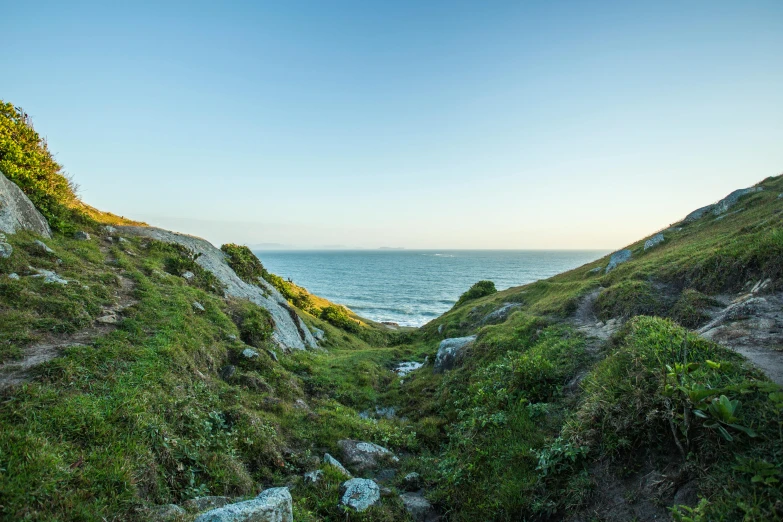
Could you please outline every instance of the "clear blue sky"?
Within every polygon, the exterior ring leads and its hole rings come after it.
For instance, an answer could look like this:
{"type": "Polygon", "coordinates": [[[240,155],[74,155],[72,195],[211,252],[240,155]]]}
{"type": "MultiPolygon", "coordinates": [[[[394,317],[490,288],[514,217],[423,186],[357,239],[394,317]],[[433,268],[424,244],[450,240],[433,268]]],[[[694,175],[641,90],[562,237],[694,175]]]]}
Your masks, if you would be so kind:
{"type": "Polygon", "coordinates": [[[0,59],[0,97],[27,109],[59,160],[80,186],[82,198],[99,208],[221,242],[272,243],[304,247],[321,246],[439,248],[617,248],[676,220],[693,209],[783,170],[783,2],[696,1],[680,2],[367,1],[150,3],[1,2],[3,49],[0,59]]]}

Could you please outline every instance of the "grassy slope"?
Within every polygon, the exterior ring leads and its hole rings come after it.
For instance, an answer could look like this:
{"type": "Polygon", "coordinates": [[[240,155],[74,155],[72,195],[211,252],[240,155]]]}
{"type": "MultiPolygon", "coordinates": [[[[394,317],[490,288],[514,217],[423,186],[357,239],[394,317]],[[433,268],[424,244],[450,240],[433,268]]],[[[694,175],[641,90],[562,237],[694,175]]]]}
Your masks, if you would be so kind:
{"type": "MultiPolygon", "coordinates": [[[[335,506],[340,477],[326,469],[327,480],[315,487],[302,484],[300,473],[319,467],[323,451],[335,452],[338,438],[353,437],[381,443],[404,455],[401,469],[421,472],[430,496],[451,520],[507,520],[561,518],[564,513],[594,509],[596,466],[606,464],[618,475],[634,473],[684,448],[689,457],[674,459],[678,482],[695,479],[706,502],[693,519],[766,520],[781,518],[775,506],[782,501],[777,480],[781,463],[780,398],[761,376],[731,352],[688,336],[684,329],[667,320],[641,318],[630,322],[609,344],[598,346],[563,322],[586,292],[603,287],[598,303],[604,317],[649,313],[668,316],[693,326],[711,301],[701,294],[740,290],[747,281],[771,276],[779,286],[781,251],[779,220],[783,179],[765,180],[766,191],[744,198],[736,208],[746,209],[716,222],[709,217],[668,234],[665,244],[644,254],[634,243],[634,259],[606,275],[589,273],[605,259],[553,278],[470,301],[416,332],[391,333],[368,322],[356,336],[300,310],[305,322],[326,331],[325,351],[284,356],[277,364],[263,352],[253,361],[241,358],[242,343],[231,339],[251,304],[226,301],[211,290],[213,283],[205,273],[188,282],[164,272],[188,263],[176,250],[137,240],[106,252],[98,248],[102,224],[118,219],[98,212],[58,213],[61,231],[50,243],[63,265],[35,250],[29,234],[11,236],[16,253],[0,263],[1,357],[12,360],[40,336],[85,327],[113,297],[118,275],[134,280],[137,305],[126,311],[118,328],[87,347],[71,347],[61,357],[35,369],[33,382],[0,394],[0,518],[19,520],[145,520],[144,507],[209,494],[248,496],[268,486],[292,484],[296,520],[345,520],[335,506]],[[727,425],[732,443],[689,413],[701,406],[680,390],[667,388],[676,378],[684,390],[705,386],[743,403],[736,425],[754,429],[756,437],[727,425]],[[402,381],[388,370],[396,361],[433,359],[440,338],[474,333],[480,336],[457,370],[433,376],[430,364],[402,381]],[[3,276],[28,265],[53,269],[90,287],[42,285],[38,279],[12,281],[3,276]],[[398,406],[406,420],[370,422],[356,414],[377,404],[398,406]],[[522,305],[502,324],[479,326],[479,319],[506,301],[522,305]],[[68,239],[74,227],[85,228],[97,237],[92,243],[68,239]],[[237,373],[226,381],[218,375],[226,363],[236,365],[237,373]],[[194,299],[206,306],[202,315],[193,310],[194,299]],[[567,385],[576,376],[585,376],[581,386],[567,385]],[[677,369],[684,359],[700,365],[677,369]],[[309,408],[296,407],[301,398],[309,408]]],[[[352,520],[401,520],[405,517],[398,499],[392,497],[365,514],[347,516],[352,520]]]]}

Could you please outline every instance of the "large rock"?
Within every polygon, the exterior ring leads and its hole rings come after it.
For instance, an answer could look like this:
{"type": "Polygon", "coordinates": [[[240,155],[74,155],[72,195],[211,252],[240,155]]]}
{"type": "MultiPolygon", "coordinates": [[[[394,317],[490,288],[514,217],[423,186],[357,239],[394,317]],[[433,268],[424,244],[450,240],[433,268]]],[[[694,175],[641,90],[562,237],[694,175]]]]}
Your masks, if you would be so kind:
{"type": "Polygon", "coordinates": [[[196,237],[151,227],[122,226],[118,228],[125,234],[146,237],[169,243],[179,244],[201,255],[197,259],[198,264],[212,273],[225,287],[225,291],[228,296],[247,299],[269,311],[275,324],[273,339],[281,346],[291,349],[317,348],[317,342],[305,324],[291,308],[277,289],[262,279],[258,279],[261,286],[252,285],[240,279],[227,263],[225,254],[206,240],[196,237]]]}
{"type": "Polygon", "coordinates": [[[173,522],[186,514],[186,511],[182,508],[174,504],[167,504],[165,505],[160,505],[151,507],[146,510],[148,516],[157,522],[173,522]]]}
{"type": "Polygon", "coordinates": [[[343,483],[340,487],[340,506],[350,508],[356,511],[361,512],[378,503],[381,497],[379,486],[371,479],[353,478],[343,483]]]}
{"type": "Polygon", "coordinates": [[[348,477],[352,477],[352,474],[336,459],[328,453],[326,453],[323,460],[325,464],[332,466],[338,470],[339,472],[348,477]]]}
{"type": "Polygon", "coordinates": [[[644,246],[644,252],[651,248],[653,248],[659,244],[664,242],[664,235],[661,233],[657,233],[649,239],[645,241],[644,246]]]}
{"type": "Polygon", "coordinates": [[[684,218],[683,223],[689,223],[697,220],[709,213],[718,216],[725,213],[738,202],[741,197],[753,193],[764,190],[760,187],[750,187],[748,188],[735,190],[725,197],[716,203],[702,207],[690,213],[684,218]]]}
{"type": "Polygon", "coordinates": [[[440,519],[429,501],[421,495],[417,493],[405,493],[399,496],[406,510],[410,515],[414,522],[435,522],[440,519]]]}
{"type": "Polygon", "coordinates": [[[488,314],[482,319],[481,324],[490,324],[505,321],[514,309],[521,307],[521,303],[504,303],[501,307],[488,314]]]}
{"type": "Polygon", "coordinates": [[[189,511],[197,513],[211,509],[219,508],[232,503],[232,499],[225,496],[207,496],[203,497],[200,497],[188,500],[183,503],[183,507],[189,511]]]}
{"type": "Polygon", "coordinates": [[[440,342],[434,365],[434,373],[441,373],[453,368],[460,353],[464,348],[472,343],[476,340],[476,335],[464,337],[444,339],[440,342]]]}
{"type": "Polygon", "coordinates": [[[630,260],[632,256],[632,252],[628,249],[624,249],[619,251],[612,254],[610,258],[609,262],[605,270],[605,274],[609,272],[619,265],[630,260]]]}
{"type": "Polygon", "coordinates": [[[0,231],[11,234],[15,233],[20,230],[27,230],[46,237],[51,237],[51,230],[48,223],[18,186],[7,178],[0,171],[0,231]]]}
{"type": "Polygon", "coordinates": [[[341,450],[344,460],[350,468],[359,473],[369,470],[376,469],[389,462],[398,462],[399,460],[391,451],[383,447],[373,443],[350,440],[341,440],[337,442],[341,450]]]}
{"type": "Polygon", "coordinates": [[[254,499],[224,506],[207,512],[197,517],[194,522],[293,522],[292,503],[292,498],[287,487],[266,489],[254,499]]]}

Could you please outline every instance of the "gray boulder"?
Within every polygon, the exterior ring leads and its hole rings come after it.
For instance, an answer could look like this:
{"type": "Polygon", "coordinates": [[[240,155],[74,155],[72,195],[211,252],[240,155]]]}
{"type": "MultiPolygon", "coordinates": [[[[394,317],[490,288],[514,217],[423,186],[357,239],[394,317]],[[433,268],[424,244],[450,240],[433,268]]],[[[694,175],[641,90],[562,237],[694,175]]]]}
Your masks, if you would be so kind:
{"type": "Polygon", "coordinates": [[[399,496],[406,510],[410,515],[414,522],[435,522],[440,519],[429,501],[419,493],[405,493],[399,496]]]}
{"type": "Polygon", "coordinates": [[[312,333],[315,339],[319,341],[323,341],[325,338],[325,332],[321,329],[313,327],[312,329],[312,333]]]}
{"type": "Polygon", "coordinates": [[[242,502],[227,505],[204,513],[196,518],[194,522],[293,522],[292,498],[287,487],[266,489],[254,499],[242,502]]]}
{"type": "Polygon", "coordinates": [[[192,272],[190,271],[186,271],[181,274],[181,277],[187,280],[188,281],[192,280],[195,276],[196,275],[192,272]]]}
{"type": "Polygon", "coordinates": [[[336,459],[328,453],[326,453],[323,460],[325,464],[335,467],[339,472],[348,477],[352,477],[352,474],[336,459]]]}
{"type": "Polygon", "coordinates": [[[152,238],[163,242],[180,244],[193,251],[201,254],[196,262],[210,272],[224,285],[226,294],[232,297],[247,299],[269,311],[275,325],[272,339],[278,344],[289,349],[297,349],[318,348],[317,342],[304,323],[288,304],[284,297],[271,285],[262,279],[257,282],[261,286],[252,285],[244,281],[228,266],[225,253],[204,239],[150,227],[123,226],[118,228],[123,234],[152,238]]]}
{"type": "Polygon", "coordinates": [[[13,247],[9,243],[1,242],[0,243],[0,258],[4,259],[8,258],[12,255],[13,251],[13,247]]]}
{"type": "MultiPolygon", "coordinates": [[[[115,227],[108,225],[107,225],[103,227],[104,232],[105,232],[108,234],[115,234],[117,233],[117,229],[115,227]]],[[[205,498],[209,498],[207,497],[202,497],[205,498]]]]}
{"type": "Polygon", "coordinates": [[[8,275],[9,279],[15,280],[19,280],[20,278],[20,276],[16,273],[12,273],[8,275]]]}
{"type": "Polygon", "coordinates": [[[406,475],[403,480],[403,483],[406,489],[406,490],[410,491],[419,489],[421,485],[421,478],[419,474],[415,472],[411,472],[406,475]]]}
{"type": "Polygon", "coordinates": [[[211,509],[219,508],[232,503],[232,499],[225,496],[206,496],[188,500],[183,503],[183,507],[187,510],[196,513],[211,509]]]}
{"type": "Polygon", "coordinates": [[[764,190],[760,187],[750,187],[748,188],[735,190],[725,197],[716,203],[702,207],[690,213],[684,218],[683,223],[689,223],[697,220],[709,213],[718,216],[725,213],[738,202],[741,197],[753,193],[764,190]]]}
{"type": "Polygon", "coordinates": [[[657,233],[649,239],[645,241],[644,246],[645,251],[658,245],[664,241],[664,235],[661,233],[657,233]]]}
{"type": "Polygon", "coordinates": [[[381,496],[379,486],[371,479],[353,478],[343,483],[340,487],[340,506],[346,508],[350,508],[358,512],[363,512],[380,501],[381,496]]]}
{"type": "Polygon", "coordinates": [[[43,252],[47,254],[55,254],[54,250],[53,250],[49,247],[44,242],[39,240],[35,240],[34,243],[37,248],[43,252]]]}
{"type": "Polygon", "coordinates": [[[504,303],[501,307],[488,314],[482,319],[481,324],[489,324],[503,321],[510,315],[513,310],[522,306],[520,303],[504,303]]]}
{"type": "Polygon", "coordinates": [[[628,249],[624,249],[614,253],[610,257],[610,259],[605,271],[606,274],[615,268],[620,264],[624,263],[630,260],[632,256],[632,252],[628,249]]]}
{"type": "Polygon", "coordinates": [[[434,373],[441,373],[449,370],[453,368],[460,353],[464,348],[472,343],[476,340],[477,335],[464,337],[444,339],[440,342],[434,365],[434,373]]]}
{"type": "Polygon", "coordinates": [[[348,465],[352,469],[359,473],[369,470],[376,469],[389,462],[398,462],[399,460],[391,451],[377,444],[346,439],[338,441],[344,460],[348,465]]]}
{"type": "Polygon", "coordinates": [[[78,231],[74,234],[74,238],[78,240],[90,240],[91,236],[87,232],[83,231],[78,231]]]}
{"type": "Polygon", "coordinates": [[[259,353],[255,350],[249,348],[245,348],[242,353],[243,357],[244,357],[248,359],[252,359],[258,357],[259,357],[259,353]]]}
{"type": "Polygon", "coordinates": [[[27,230],[48,238],[51,238],[51,230],[48,223],[18,186],[7,178],[0,171],[0,231],[11,234],[15,233],[20,230],[27,230]]]}
{"type": "Polygon", "coordinates": [[[53,271],[48,270],[44,269],[34,269],[37,273],[30,277],[41,277],[44,279],[44,283],[51,284],[55,284],[68,285],[69,281],[61,277],[53,271]]]}
{"type": "Polygon", "coordinates": [[[168,504],[164,505],[154,506],[146,510],[151,519],[161,522],[173,521],[186,514],[186,511],[182,508],[174,504],[168,504]]]}

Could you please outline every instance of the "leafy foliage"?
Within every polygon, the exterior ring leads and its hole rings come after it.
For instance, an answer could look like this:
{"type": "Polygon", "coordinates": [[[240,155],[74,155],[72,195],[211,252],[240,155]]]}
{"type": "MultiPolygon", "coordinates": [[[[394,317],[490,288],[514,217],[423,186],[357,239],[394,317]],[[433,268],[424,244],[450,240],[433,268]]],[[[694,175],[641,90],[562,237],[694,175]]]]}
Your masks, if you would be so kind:
{"type": "Polygon", "coordinates": [[[462,305],[466,302],[490,295],[491,295],[497,292],[493,281],[483,280],[473,284],[469,290],[462,294],[455,305],[455,307],[462,305]]]}
{"type": "Polygon", "coordinates": [[[34,130],[30,117],[20,108],[0,100],[0,169],[9,179],[17,184],[56,230],[73,231],[70,223],[75,217],[68,207],[76,198],[73,185],[63,173],[61,167],[54,159],[47,147],[45,140],[34,130]]]}
{"type": "Polygon", "coordinates": [[[343,307],[334,305],[330,305],[321,310],[320,315],[321,319],[328,322],[333,325],[346,331],[355,333],[359,332],[361,327],[360,324],[349,316],[347,310],[343,307]]]}
{"type": "Polygon", "coordinates": [[[246,246],[229,243],[221,246],[221,250],[227,255],[229,265],[240,278],[251,284],[258,285],[258,278],[268,279],[268,274],[258,257],[246,246]]]}

